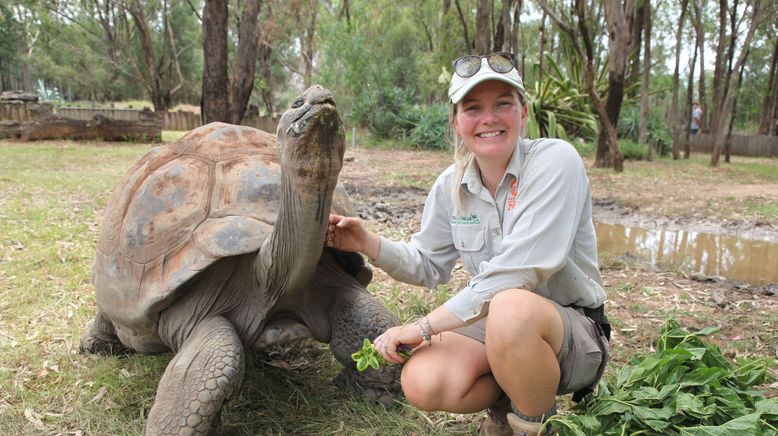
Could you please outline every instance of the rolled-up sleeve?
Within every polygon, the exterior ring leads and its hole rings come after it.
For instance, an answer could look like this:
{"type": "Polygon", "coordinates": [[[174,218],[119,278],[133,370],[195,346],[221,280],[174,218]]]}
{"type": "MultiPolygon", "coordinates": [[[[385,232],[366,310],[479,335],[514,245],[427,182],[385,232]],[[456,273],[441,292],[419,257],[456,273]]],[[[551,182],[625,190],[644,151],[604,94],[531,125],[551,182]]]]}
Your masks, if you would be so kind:
{"type": "Polygon", "coordinates": [[[466,287],[446,302],[445,306],[464,323],[471,323],[487,314],[489,301],[498,293],[506,289],[519,288],[537,292],[547,297],[545,287],[538,286],[564,267],[577,231],[586,199],[590,195],[588,181],[582,161],[575,149],[564,141],[550,141],[529,154],[518,186],[519,190],[514,209],[505,212],[503,223],[503,233],[502,250],[494,257],[478,266],[478,274],[474,275],[466,287]]]}
{"type": "Polygon", "coordinates": [[[450,224],[451,188],[450,190],[452,167],[441,174],[433,186],[426,200],[422,217],[421,231],[413,235],[409,243],[395,241],[382,237],[379,255],[372,263],[387,272],[392,278],[406,283],[434,288],[437,284],[448,282],[454,265],[458,257],[458,253],[453,243],[450,224]]]}

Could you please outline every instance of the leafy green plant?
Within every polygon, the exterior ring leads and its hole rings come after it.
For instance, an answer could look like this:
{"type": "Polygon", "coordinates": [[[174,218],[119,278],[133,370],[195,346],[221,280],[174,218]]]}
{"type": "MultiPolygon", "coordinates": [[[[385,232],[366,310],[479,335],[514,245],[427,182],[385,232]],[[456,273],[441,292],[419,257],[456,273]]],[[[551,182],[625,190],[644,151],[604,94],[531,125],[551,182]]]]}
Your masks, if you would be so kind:
{"type": "Polygon", "coordinates": [[[764,393],[754,388],[767,382],[768,376],[767,368],[774,362],[770,359],[741,360],[735,364],[731,363],[716,346],[704,341],[702,337],[715,333],[719,329],[709,327],[693,333],[684,330],[677,321],[670,319],[666,323],[657,344],[657,353],[637,356],[620,370],[612,380],[600,383],[597,393],[590,395],[573,408],[575,415],[553,417],[547,422],[563,434],[576,435],[624,435],[633,434],[692,435],[774,434],[778,429],[778,398],[764,399],[764,393]]]}
{"type": "Polygon", "coordinates": [[[589,97],[585,90],[558,66],[551,56],[546,56],[549,73],[542,75],[543,79],[535,82],[534,87],[528,90],[529,97],[528,108],[529,121],[527,125],[529,138],[547,137],[569,139],[568,135],[575,136],[595,137],[597,130],[597,121],[590,108],[589,97]]]}
{"type": "Polygon", "coordinates": [[[618,141],[620,149],[623,155],[625,160],[630,160],[634,161],[645,160],[647,157],[647,149],[636,141],[629,139],[623,139],[618,141]]]}
{"type": "MultiPolygon", "coordinates": [[[[647,128],[648,132],[648,145],[652,146],[662,155],[667,154],[670,150],[672,143],[672,133],[662,114],[657,107],[649,111],[647,128]]],[[[620,137],[629,139],[637,143],[639,139],[640,107],[633,105],[623,105],[619,118],[617,130],[620,137]]]]}
{"type": "MultiPolygon", "coordinates": [[[[375,348],[374,344],[369,339],[365,338],[363,341],[363,345],[361,349],[351,355],[352,359],[356,362],[356,369],[361,372],[366,370],[368,366],[374,369],[378,369],[380,365],[388,363],[383,357],[375,348]]],[[[411,356],[410,350],[405,348],[401,345],[398,353],[405,359],[411,356]]]]}
{"type": "Polygon", "coordinates": [[[408,124],[412,125],[409,134],[410,141],[421,149],[432,150],[444,150],[449,146],[446,137],[449,121],[449,103],[440,103],[427,106],[415,106],[406,110],[409,115],[408,124]]]}
{"type": "Polygon", "coordinates": [[[39,100],[46,102],[55,102],[61,99],[59,91],[56,87],[51,88],[47,88],[44,81],[42,79],[38,79],[38,85],[37,92],[39,100]]]}

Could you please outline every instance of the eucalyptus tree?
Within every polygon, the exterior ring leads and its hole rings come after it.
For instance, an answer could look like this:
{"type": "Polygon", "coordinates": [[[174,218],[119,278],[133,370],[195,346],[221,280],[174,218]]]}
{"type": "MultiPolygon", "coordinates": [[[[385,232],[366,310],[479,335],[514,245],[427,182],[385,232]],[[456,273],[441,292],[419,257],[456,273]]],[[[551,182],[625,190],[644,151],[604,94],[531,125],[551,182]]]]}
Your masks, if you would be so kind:
{"type": "Polygon", "coordinates": [[[64,1],[45,3],[48,9],[84,31],[91,41],[94,50],[101,52],[101,59],[110,65],[116,74],[121,76],[127,81],[139,85],[149,97],[156,111],[165,111],[171,106],[174,96],[187,86],[187,78],[183,72],[189,68],[182,67],[182,58],[198,43],[187,30],[193,23],[194,17],[188,2],[184,0],[83,0],[79,2],[64,1]]]}
{"type": "MultiPolygon", "coordinates": [[[[562,10],[544,0],[537,1],[560,30],[567,34],[570,42],[583,62],[583,75],[587,90],[599,119],[600,131],[595,166],[607,166],[604,157],[609,157],[615,171],[623,172],[623,156],[620,151],[617,140],[616,124],[623,96],[623,83],[627,57],[629,45],[629,36],[623,38],[630,33],[625,21],[629,11],[625,14],[618,1],[606,7],[606,17],[610,17],[609,29],[613,29],[609,46],[612,47],[609,64],[615,62],[615,66],[609,68],[615,75],[609,75],[609,85],[608,94],[613,103],[609,106],[595,86],[595,62],[599,54],[594,52],[594,41],[592,34],[598,30],[592,29],[586,13],[586,1],[576,0],[568,11],[562,10]],[[610,97],[611,93],[618,94],[618,98],[610,97]],[[611,118],[611,114],[615,115],[615,121],[611,118]]],[[[611,0],[605,0],[607,4],[611,0]]]]}
{"type": "Polygon", "coordinates": [[[16,68],[21,49],[20,43],[22,36],[22,28],[12,12],[10,5],[3,2],[0,5],[0,91],[15,88],[17,83],[16,77],[17,73],[16,68]]]}
{"type": "Polygon", "coordinates": [[[682,41],[683,30],[686,20],[688,0],[681,0],[681,9],[676,29],[675,38],[675,56],[674,69],[672,79],[672,95],[670,111],[670,122],[672,129],[672,155],[675,160],[680,158],[681,133],[683,128],[685,131],[685,124],[678,121],[686,117],[679,117],[678,104],[680,82],[679,77],[680,58],[682,41]]]}
{"type": "Polygon", "coordinates": [[[773,22],[771,27],[774,31],[773,36],[771,60],[769,66],[769,77],[767,89],[762,100],[758,133],[763,135],[778,136],[778,35],[778,17],[773,22]]]}
{"type": "MultiPolygon", "coordinates": [[[[711,166],[716,166],[730,130],[730,124],[732,121],[732,113],[737,91],[734,74],[728,78],[726,87],[723,92],[722,101],[722,105],[716,126],[714,146],[710,162],[711,166]]],[[[757,29],[766,18],[777,12],[775,5],[771,3],[767,6],[763,0],[752,0],[747,2],[747,10],[751,11],[748,29],[732,70],[739,71],[742,67],[746,59],[750,46],[752,40],[757,29]]]]}

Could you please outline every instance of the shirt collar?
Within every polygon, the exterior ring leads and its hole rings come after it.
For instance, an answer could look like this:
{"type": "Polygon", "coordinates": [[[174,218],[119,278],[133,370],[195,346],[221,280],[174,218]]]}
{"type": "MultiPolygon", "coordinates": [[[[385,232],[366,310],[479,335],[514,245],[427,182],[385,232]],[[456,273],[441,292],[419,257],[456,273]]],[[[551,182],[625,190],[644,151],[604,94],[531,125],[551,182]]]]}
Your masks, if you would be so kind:
{"type": "MultiPolygon", "coordinates": [[[[480,170],[474,157],[472,155],[462,179],[461,186],[471,193],[476,195],[482,189],[484,189],[480,174],[480,170]]],[[[528,151],[526,141],[520,138],[512,154],[506,169],[506,174],[510,174],[517,179],[520,177],[521,167],[526,155],[528,151]]],[[[503,181],[506,178],[504,174],[503,181]]]]}

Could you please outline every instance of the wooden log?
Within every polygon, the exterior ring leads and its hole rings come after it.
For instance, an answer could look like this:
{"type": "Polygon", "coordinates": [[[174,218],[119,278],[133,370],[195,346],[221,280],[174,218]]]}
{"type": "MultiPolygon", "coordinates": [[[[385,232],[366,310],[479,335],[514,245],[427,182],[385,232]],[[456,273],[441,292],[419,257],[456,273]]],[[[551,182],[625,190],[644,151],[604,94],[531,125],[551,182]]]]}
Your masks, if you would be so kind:
{"type": "Polygon", "coordinates": [[[34,102],[38,102],[38,95],[34,93],[26,92],[19,90],[13,90],[11,91],[5,91],[0,94],[0,101],[17,101],[34,102]]]}
{"type": "Polygon", "coordinates": [[[21,133],[21,125],[18,121],[8,120],[0,121],[0,139],[18,139],[21,133]]]}
{"type": "Polygon", "coordinates": [[[46,117],[23,123],[21,127],[20,140],[29,141],[49,139],[100,140],[113,141],[148,142],[160,142],[162,126],[160,121],[155,116],[152,120],[134,121],[122,121],[112,120],[99,115],[88,121],[76,120],[53,116],[46,117]]]}

